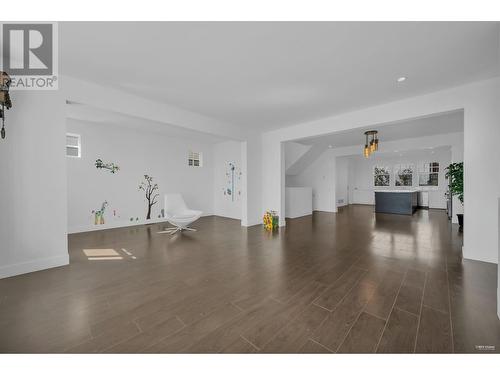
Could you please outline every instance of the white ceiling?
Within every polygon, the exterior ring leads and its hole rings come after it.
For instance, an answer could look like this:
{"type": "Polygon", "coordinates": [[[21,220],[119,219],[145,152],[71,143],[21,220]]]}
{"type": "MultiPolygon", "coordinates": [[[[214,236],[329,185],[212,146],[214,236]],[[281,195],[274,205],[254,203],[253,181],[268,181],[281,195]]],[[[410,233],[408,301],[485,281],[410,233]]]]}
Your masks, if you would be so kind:
{"type": "Polygon", "coordinates": [[[381,143],[384,142],[412,138],[459,132],[463,132],[464,126],[463,111],[455,111],[447,113],[397,122],[394,123],[382,124],[341,132],[334,133],[318,137],[296,140],[296,142],[309,145],[317,145],[325,148],[329,146],[332,148],[361,145],[365,143],[365,137],[364,132],[373,129],[378,131],[378,137],[381,143]]]}
{"type": "MultiPolygon", "coordinates": [[[[388,152],[377,152],[369,156],[371,160],[395,158],[397,159],[402,158],[406,158],[427,156],[435,154],[440,154],[444,152],[451,152],[451,146],[440,146],[436,147],[427,147],[425,148],[404,150],[395,152],[396,151],[388,152]]],[[[360,153],[354,155],[344,156],[344,158],[347,158],[363,160],[368,160],[360,153]]]]}
{"type": "Polygon", "coordinates": [[[60,71],[64,74],[133,92],[141,96],[180,107],[243,127],[251,127],[256,130],[267,130],[324,117],[353,109],[395,100],[498,75],[499,23],[475,22],[392,22],[172,22],[144,23],[130,22],[72,23],[64,22],[59,25],[60,51],[60,71]],[[395,83],[398,76],[408,76],[404,84],[395,83]]]}
{"type": "Polygon", "coordinates": [[[73,120],[96,124],[120,126],[129,129],[144,131],[159,134],[165,135],[176,138],[181,138],[199,141],[209,143],[217,143],[227,140],[227,139],[209,134],[196,131],[181,127],[159,122],[148,120],[143,118],[133,117],[119,113],[113,112],[74,102],[68,102],[66,108],[66,118],[73,120]]]}

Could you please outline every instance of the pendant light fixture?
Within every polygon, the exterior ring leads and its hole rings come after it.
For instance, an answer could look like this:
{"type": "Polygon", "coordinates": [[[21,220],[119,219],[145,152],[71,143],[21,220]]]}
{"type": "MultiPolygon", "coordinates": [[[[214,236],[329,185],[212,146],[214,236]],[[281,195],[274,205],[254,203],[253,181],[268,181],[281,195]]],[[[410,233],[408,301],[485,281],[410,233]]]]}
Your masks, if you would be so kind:
{"type": "Polygon", "coordinates": [[[365,144],[363,152],[364,157],[367,158],[374,152],[378,150],[378,142],[379,144],[377,133],[378,135],[378,131],[374,130],[369,130],[364,133],[365,135],[365,144]]]}

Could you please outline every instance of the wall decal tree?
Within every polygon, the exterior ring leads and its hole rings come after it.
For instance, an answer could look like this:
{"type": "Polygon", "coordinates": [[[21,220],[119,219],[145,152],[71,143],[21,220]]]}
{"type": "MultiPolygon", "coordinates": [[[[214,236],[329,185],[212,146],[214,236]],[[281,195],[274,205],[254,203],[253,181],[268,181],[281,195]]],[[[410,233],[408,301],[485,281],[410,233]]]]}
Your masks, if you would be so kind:
{"type": "Polygon", "coordinates": [[[139,190],[143,190],[145,193],[146,198],[148,203],[148,207],[146,219],[149,220],[151,217],[151,210],[153,205],[157,203],[157,198],[160,195],[154,192],[158,190],[158,184],[153,184],[153,177],[146,175],[144,175],[144,179],[147,180],[142,182],[139,186],[139,190]]]}
{"type": "Polygon", "coordinates": [[[101,160],[103,159],[97,159],[95,163],[96,168],[99,169],[106,169],[108,170],[113,174],[121,168],[119,166],[113,163],[105,163],[101,160]]]}

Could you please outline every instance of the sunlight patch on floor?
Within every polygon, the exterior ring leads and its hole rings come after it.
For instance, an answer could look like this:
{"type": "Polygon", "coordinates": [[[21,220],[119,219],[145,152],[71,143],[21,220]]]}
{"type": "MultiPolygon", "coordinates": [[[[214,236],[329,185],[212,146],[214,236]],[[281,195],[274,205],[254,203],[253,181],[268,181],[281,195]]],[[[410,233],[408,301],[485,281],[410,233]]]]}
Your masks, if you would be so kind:
{"type": "Polygon", "coordinates": [[[118,252],[113,249],[83,249],[83,251],[89,261],[100,260],[123,260],[123,258],[118,252]]]}
{"type": "Polygon", "coordinates": [[[119,256],[118,252],[113,249],[84,249],[83,251],[86,256],[89,257],[103,257],[108,256],[106,257],[113,256],[119,256]]]}

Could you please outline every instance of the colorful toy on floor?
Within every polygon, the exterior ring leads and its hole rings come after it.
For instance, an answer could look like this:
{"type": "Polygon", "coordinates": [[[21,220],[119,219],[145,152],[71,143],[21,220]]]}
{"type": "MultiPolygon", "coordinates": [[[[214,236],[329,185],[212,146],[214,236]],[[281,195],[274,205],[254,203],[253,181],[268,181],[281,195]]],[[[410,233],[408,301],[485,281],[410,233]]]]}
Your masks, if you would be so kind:
{"type": "Polygon", "coordinates": [[[278,228],[279,226],[279,217],[276,211],[266,211],[265,216],[264,214],[263,220],[264,226],[266,230],[272,231],[278,228]]]}

